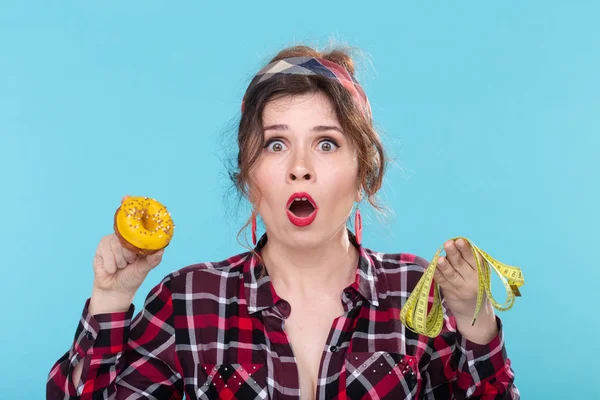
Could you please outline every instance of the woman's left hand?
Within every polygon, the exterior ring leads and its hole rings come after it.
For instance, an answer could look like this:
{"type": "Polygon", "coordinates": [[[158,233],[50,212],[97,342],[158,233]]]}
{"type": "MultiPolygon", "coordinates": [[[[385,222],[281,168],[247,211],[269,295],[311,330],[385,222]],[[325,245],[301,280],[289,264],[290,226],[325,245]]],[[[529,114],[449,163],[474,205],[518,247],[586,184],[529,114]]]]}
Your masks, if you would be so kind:
{"type": "MultiPolygon", "coordinates": [[[[474,314],[476,308],[478,288],[478,277],[477,264],[470,243],[461,238],[456,240],[450,240],[444,244],[446,253],[446,257],[440,256],[438,260],[438,266],[434,274],[434,278],[441,288],[446,304],[457,318],[467,318],[471,320],[474,314]]],[[[482,306],[482,311],[487,307],[485,302],[489,301],[484,293],[484,303],[482,306]]],[[[483,260],[479,254],[480,262],[483,266],[483,260]]]]}
{"type": "MultiPolygon", "coordinates": [[[[498,327],[492,305],[485,292],[475,325],[472,322],[477,303],[478,283],[479,285],[477,265],[471,245],[463,239],[451,240],[445,243],[446,257],[440,256],[438,260],[438,266],[433,277],[440,286],[446,305],[455,316],[457,330],[467,339],[475,343],[482,344],[489,343],[498,333],[498,327]]],[[[485,262],[479,253],[480,265],[485,262]]]]}

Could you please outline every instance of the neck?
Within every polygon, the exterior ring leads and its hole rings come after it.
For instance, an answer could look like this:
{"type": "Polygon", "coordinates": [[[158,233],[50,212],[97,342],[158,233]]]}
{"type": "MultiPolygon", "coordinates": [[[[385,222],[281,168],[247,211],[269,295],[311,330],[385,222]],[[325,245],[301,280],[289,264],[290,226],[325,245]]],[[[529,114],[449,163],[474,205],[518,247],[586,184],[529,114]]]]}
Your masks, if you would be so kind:
{"type": "Polygon", "coordinates": [[[305,296],[310,296],[325,292],[332,292],[336,295],[355,281],[355,277],[359,256],[358,251],[350,241],[344,225],[334,236],[315,247],[307,248],[293,248],[274,237],[269,237],[261,252],[264,262],[276,291],[282,296],[291,294],[305,296]]]}

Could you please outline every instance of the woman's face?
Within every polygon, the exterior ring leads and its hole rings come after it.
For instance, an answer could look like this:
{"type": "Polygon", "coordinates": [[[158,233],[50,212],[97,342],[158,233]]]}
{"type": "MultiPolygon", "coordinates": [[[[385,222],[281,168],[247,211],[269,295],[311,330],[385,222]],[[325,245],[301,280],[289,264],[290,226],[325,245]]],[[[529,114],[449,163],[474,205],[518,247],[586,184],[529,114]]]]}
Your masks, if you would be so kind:
{"type": "Polygon", "coordinates": [[[311,94],[283,97],[268,103],[263,111],[263,129],[266,146],[251,172],[252,180],[261,193],[255,208],[265,223],[269,237],[293,247],[312,247],[330,239],[344,229],[354,202],[359,201],[358,162],[354,146],[346,139],[329,98],[321,92],[311,94]],[[292,201],[295,195],[299,197],[299,201],[292,201]]]}

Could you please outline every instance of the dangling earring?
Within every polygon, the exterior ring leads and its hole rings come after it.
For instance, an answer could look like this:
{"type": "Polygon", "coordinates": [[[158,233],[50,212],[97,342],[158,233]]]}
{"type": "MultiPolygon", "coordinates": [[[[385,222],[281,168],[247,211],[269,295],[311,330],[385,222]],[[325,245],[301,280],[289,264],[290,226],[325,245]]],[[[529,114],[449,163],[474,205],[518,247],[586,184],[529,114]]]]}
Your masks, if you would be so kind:
{"type": "Polygon", "coordinates": [[[252,212],[252,241],[254,246],[256,246],[257,241],[256,234],[256,213],[254,212],[252,212]]]}
{"type": "Polygon", "coordinates": [[[362,219],[359,208],[357,206],[355,213],[355,219],[354,223],[355,227],[355,235],[357,243],[360,245],[362,241],[362,219]]]}

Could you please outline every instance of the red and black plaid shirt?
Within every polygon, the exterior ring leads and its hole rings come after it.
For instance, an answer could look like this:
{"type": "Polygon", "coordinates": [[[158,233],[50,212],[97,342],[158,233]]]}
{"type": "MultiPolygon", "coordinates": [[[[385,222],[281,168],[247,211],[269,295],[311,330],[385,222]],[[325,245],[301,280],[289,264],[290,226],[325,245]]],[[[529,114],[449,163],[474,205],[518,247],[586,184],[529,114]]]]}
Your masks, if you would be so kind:
{"type": "MultiPolygon", "coordinates": [[[[147,295],[143,310],[133,318],[134,305],[127,312],[89,315],[87,300],[70,350],[57,361],[49,373],[47,388],[47,399],[182,399],[185,393],[186,399],[298,399],[300,395],[298,372],[293,352],[283,326],[291,311],[289,303],[275,293],[268,274],[259,280],[263,267],[250,251],[220,262],[191,265],[168,275],[147,295]],[[84,357],[85,361],[79,386],[75,388],[70,377],[73,369],[84,357]]],[[[457,331],[454,317],[445,309],[445,323],[441,334],[434,339],[419,335],[405,328],[399,320],[400,310],[428,264],[427,260],[414,255],[379,253],[357,245],[351,233],[351,242],[360,249],[360,259],[354,283],[340,294],[345,313],[334,321],[322,354],[315,399],[519,399],[519,392],[513,383],[514,374],[506,354],[500,321],[497,317],[499,333],[488,345],[478,345],[467,340],[457,331]]],[[[266,234],[257,245],[258,252],[267,241],[266,234]]]]}

